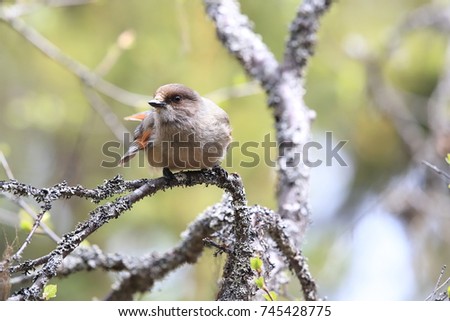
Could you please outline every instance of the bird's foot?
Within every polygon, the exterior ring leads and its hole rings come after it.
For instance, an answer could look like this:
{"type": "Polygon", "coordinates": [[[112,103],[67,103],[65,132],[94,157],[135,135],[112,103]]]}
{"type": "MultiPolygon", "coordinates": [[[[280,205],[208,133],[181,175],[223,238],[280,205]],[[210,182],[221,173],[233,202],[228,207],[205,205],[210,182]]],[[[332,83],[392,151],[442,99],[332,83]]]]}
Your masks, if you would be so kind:
{"type": "Polygon", "coordinates": [[[169,168],[165,167],[163,169],[163,175],[166,179],[170,180],[174,180],[175,178],[175,176],[169,168]]]}
{"type": "Polygon", "coordinates": [[[212,171],[217,174],[226,178],[228,177],[228,173],[224,168],[219,165],[215,165],[212,167],[212,171]]]}

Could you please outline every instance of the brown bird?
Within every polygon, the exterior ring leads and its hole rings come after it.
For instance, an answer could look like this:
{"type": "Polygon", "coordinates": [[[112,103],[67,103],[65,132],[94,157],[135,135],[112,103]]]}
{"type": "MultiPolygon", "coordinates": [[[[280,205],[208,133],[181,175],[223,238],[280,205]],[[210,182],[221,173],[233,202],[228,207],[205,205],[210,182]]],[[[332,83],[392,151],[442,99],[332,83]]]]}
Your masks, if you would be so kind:
{"type": "Polygon", "coordinates": [[[154,97],[149,103],[154,109],[127,117],[128,120],[137,120],[141,121],[134,133],[134,139],[129,148],[121,160],[121,164],[125,164],[141,150],[146,150],[148,162],[154,168],[163,168],[165,176],[171,176],[171,170],[199,169],[210,168],[220,164],[231,141],[231,129],[227,113],[210,100],[201,96],[193,90],[181,84],[168,84],[158,88],[154,97]]]}

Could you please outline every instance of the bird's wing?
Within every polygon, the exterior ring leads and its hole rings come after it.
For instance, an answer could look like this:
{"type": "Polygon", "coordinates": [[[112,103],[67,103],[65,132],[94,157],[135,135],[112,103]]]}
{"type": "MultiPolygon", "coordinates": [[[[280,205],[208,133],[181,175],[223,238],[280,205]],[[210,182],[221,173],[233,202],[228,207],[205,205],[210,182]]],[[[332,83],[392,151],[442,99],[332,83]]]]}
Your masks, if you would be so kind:
{"type": "Polygon", "coordinates": [[[154,122],[155,124],[154,116],[154,112],[150,111],[146,111],[141,113],[135,114],[125,118],[125,119],[130,120],[136,120],[141,122],[136,128],[134,132],[133,142],[130,145],[127,151],[121,159],[120,166],[126,163],[132,158],[140,151],[148,147],[152,142],[152,136],[154,129],[154,122]]]}

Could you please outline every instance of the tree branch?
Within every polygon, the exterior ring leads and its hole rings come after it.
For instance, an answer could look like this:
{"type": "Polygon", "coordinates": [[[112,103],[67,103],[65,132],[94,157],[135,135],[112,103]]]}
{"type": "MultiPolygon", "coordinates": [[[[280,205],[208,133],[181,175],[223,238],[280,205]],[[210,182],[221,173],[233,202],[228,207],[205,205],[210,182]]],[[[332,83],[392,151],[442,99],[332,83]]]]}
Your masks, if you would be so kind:
{"type": "Polygon", "coordinates": [[[153,286],[156,281],[161,279],[176,268],[186,263],[194,264],[203,252],[203,239],[222,229],[233,220],[233,209],[231,205],[231,201],[229,197],[225,197],[223,202],[209,208],[192,222],[182,236],[182,241],[175,247],[169,251],[160,255],[155,255],[147,256],[137,262],[139,263],[127,267],[127,273],[106,297],[106,300],[132,300],[133,296],[136,292],[142,292],[149,291],[153,286]],[[229,211],[222,211],[226,206],[229,211]]]}
{"type": "MultiPolygon", "coordinates": [[[[34,210],[29,204],[19,197],[15,197],[9,194],[5,193],[1,193],[0,196],[4,196],[12,202],[16,204],[21,208],[28,214],[36,221],[38,221],[38,214],[34,210]]],[[[0,152],[0,162],[2,165],[8,178],[11,180],[15,179],[11,169],[7,161],[5,156],[1,150],[0,152]]],[[[40,222],[39,224],[42,229],[51,239],[57,243],[60,239],[58,235],[49,228],[44,222],[40,222]]],[[[20,256],[20,250],[15,254],[19,256],[20,256]]],[[[14,260],[15,255],[10,259],[14,260]]]]}
{"type": "MultiPolygon", "coordinates": [[[[166,275],[183,264],[187,263],[191,264],[195,263],[202,253],[205,238],[219,238],[221,244],[226,244],[226,251],[221,252],[234,256],[232,244],[236,244],[236,236],[231,232],[234,221],[232,200],[229,194],[225,194],[221,202],[207,209],[192,222],[183,234],[181,242],[175,247],[167,252],[160,254],[148,254],[141,257],[126,256],[117,253],[111,254],[105,254],[95,245],[88,247],[80,246],[64,259],[57,271],[57,277],[67,276],[80,271],[88,271],[98,269],[115,272],[126,272],[124,277],[114,286],[112,291],[106,296],[106,300],[132,300],[135,293],[150,291],[156,281],[163,279],[166,275]]],[[[274,241],[278,249],[301,284],[305,300],[320,300],[315,282],[310,273],[306,260],[300,251],[296,250],[286,234],[280,216],[271,210],[257,205],[244,209],[252,222],[252,234],[263,236],[258,242],[266,242],[263,231],[268,232],[274,241]]],[[[25,262],[22,266],[28,270],[33,266],[38,266],[48,261],[49,255],[32,261],[25,262]]],[[[27,282],[36,277],[39,273],[37,272],[11,279],[12,284],[27,282]]],[[[255,292],[254,283],[250,281],[249,288],[243,291],[241,287],[237,289],[239,293],[255,292]]],[[[234,282],[239,284],[242,277],[241,273],[237,273],[234,282]]],[[[9,268],[11,272],[24,271],[16,267],[9,268]]],[[[229,291],[223,291],[222,299],[233,299],[225,295],[229,291]]],[[[245,272],[249,279],[253,280],[255,275],[245,272]]],[[[233,275],[224,276],[224,279],[232,278],[233,275]]],[[[263,259],[270,259],[263,253],[263,259]]],[[[243,259],[243,265],[250,264],[243,259]]],[[[267,277],[272,278],[270,270],[267,277]]],[[[270,247],[264,246],[267,251],[270,247]]],[[[237,299],[237,295],[233,294],[237,299]]]]}
{"type": "MultiPolygon", "coordinates": [[[[276,125],[279,153],[278,162],[279,176],[277,189],[278,211],[288,227],[286,232],[293,241],[296,247],[300,248],[304,233],[309,222],[309,169],[300,158],[303,146],[310,141],[310,132],[311,120],[315,117],[315,113],[308,109],[303,100],[303,76],[308,58],[312,55],[315,42],[319,19],[332,3],[328,0],[305,0],[299,8],[296,16],[291,25],[289,37],[286,46],[284,62],[281,66],[277,61],[274,56],[262,41],[260,36],[253,32],[248,18],[241,13],[237,1],[211,0],[204,0],[207,13],[215,25],[218,37],[224,46],[241,64],[247,73],[254,79],[258,80],[268,95],[268,105],[273,108],[276,125]]],[[[279,271],[283,270],[282,261],[273,259],[279,266],[279,271]]],[[[273,283],[275,287],[279,287],[281,281],[273,283]]]]}
{"type": "Polygon", "coordinates": [[[215,25],[218,38],[221,40],[225,48],[238,60],[249,75],[260,82],[266,91],[270,90],[278,75],[278,63],[272,53],[262,40],[260,36],[255,33],[247,16],[243,15],[240,11],[239,3],[235,0],[204,0],[207,15],[211,18],[215,25]]]}
{"type": "Polygon", "coordinates": [[[426,161],[422,161],[422,163],[431,169],[436,173],[442,177],[446,182],[450,182],[450,175],[443,171],[439,169],[439,168],[434,165],[433,165],[426,161]]]}
{"type": "Polygon", "coordinates": [[[251,208],[251,213],[262,220],[264,230],[267,230],[269,234],[274,241],[278,249],[282,254],[284,258],[288,263],[289,268],[296,276],[299,281],[302,288],[304,299],[310,301],[320,300],[318,293],[317,286],[309,271],[307,261],[300,250],[297,250],[294,244],[286,233],[285,230],[285,226],[279,214],[261,206],[255,206],[251,208]]]}
{"type": "Polygon", "coordinates": [[[305,0],[301,4],[291,25],[289,38],[286,45],[285,59],[277,85],[269,94],[269,104],[274,107],[277,133],[277,139],[279,146],[279,155],[278,164],[279,168],[278,195],[279,212],[282,218],[290,220],[301,226],[290,236],[298,235],[296,245],[300,245],[298,237],[302,237],[309,222],[309,169],[299,157],[302,153],[303,146],[310,141],[311,131],[311,122],[316,115],[305,104],[303,98],[304,91],[303,84],[303,76],[308,58],[312,55],[315,42],[319,19],[330,5],[332,1],[322,0],[305,0]]]}
{"type": "Polygon", "coordinates": [[[308,61],[314,52],[314,48],[317,38],[317,32],[319,25],[319,18],[327,11],[331,4],[332,0],[305,0],[298,9],[296,16],[291,24],[289,37],[285,47],[284,62],[282,68],[284,71],[295,72],[299,74],[297,76],[302,78],[308,61]]]}
{"type": "Polygon", "coordinates": [[[0,21],[4,22],[50,59],[58,63],[77,77],[87,86],[95,89],[103,94],[112,98],[121,103],[131,106],[138,107],[144,105],[151,97],[130,92],[119,87],[105,80],[92,71],[86,66],[75,60],[65,54],[57,47],[37,31],[28,25],[22,20],[15,16],[14,12],[1,8],[0,13],[0,21]]]}
{"type": "MultiPolygon", "coordinates": [[[[92,197],[96,200],[110,194],[101,190],[105,186],[112,186],[112,189],[120,193],[132,187],[137,188],[130,193],[117,199],[113,202],[100,206],[90,213],[90,219],[80,223],[73,231],[63,236],[56,249],[37,262],[44,263],[42,269],[37,272],[33,284],[29,287],[21,290],[9,299],[14,300],[34,300],[39,299],[43,288],[51,278],[55,276],[65,257],[74,251],[80,244],[87,237],[112,219],[117,218],[125,211],[129,210],[133,204],[145,197],[170,188],[182,186],[191,186],[200,184],[215,185],[231,194],[235,218],[235,233],[244,233],[250,229],[248,220],[242,213],[246,201],[244,191],[239,177],[235,174],[229,174],[221,168],[215,168],[211,170],[182,172],[175,174],[174,179],[159,178],[152,180],[141,180],[125,182],[119,177],[112,179],[113,183],[107,182],[102,186],[100,186],[100,191],[85,189],[79,186],[75,187],[69,187],[63,183],[48,189],[39,189],[12,181],[4,182],[0,180],[0,190],[4,190],[21,195],[28,193],[38,201],[44,200],[49,203],[65,196],[70,197],[76,194],[82,197],[92,197]]],[[[227,263],[234,267],[246,260],[251,253],[246,252],[246,245],[236,244],[235,249],[238,258],[230,256],[227,263]]],[[[10,267],[10,271],[17,271],[25,268],[29,269],[34,268],[28,261],[21,266],[10,267]]],[[[236,238],[246,243],[248,236],[236,234],[236,238]]],[[[241,283],[241,288],[249,287],[249,284],[241,283]]],[[[5,270],[1,266],[0,271],[5,270]]]]}

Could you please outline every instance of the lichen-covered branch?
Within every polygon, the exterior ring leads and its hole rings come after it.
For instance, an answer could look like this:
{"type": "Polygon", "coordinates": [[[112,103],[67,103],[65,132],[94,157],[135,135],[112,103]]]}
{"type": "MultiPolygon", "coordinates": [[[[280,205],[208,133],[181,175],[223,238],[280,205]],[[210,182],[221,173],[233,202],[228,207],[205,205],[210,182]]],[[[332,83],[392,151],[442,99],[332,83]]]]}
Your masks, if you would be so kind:
{"type": "MultiPolygon", "coordinates": [[[[301,242],[310,219],[309,200],[309,169],[301,158],[303,146],[310,141],[311,133],[311,122],[316,114],[305,105],[303,97],[304,93],[303,78],[308,59],[312,55],[316,40],[320,17],[330,6],[332,0],[304,0],[299,7],[296,16],[292,22],[285,50],[284,59],[282,63],[277,62],[272,53],[262,41],[260,36],[253,31],[248,18],[240,12],[238,1],[232,0],[204,0],[207,14],[215,24],[217,35],[221,42],[236,59],[240,62],[247,73],[254,79],[259,81],[268,95],[268,106],[273,107],[279,152],[278,163],[278,173],[279,177],[277,189],[278,211],[288,227],[286,231],[296,247],[300,248],[301,242]]],[[[279,265],[283,265],[282,260],[272,259],[279,265]]],[[[279,266],[279,271],[283,270],[283,266],[279,266]]],[[[273,286],[279,287],[280,283],[273,286]]]]}
{"type": "Polygon", "coordinates": [[[254,33],[250,20],[240,12],[240,8],[237,0],[204,0],[205,8],[208,15],[213,21],[215,25],[218,37],[229,52],[238,59],[247,73],[254,79],[258,80],[268,92],[276,80],[278,73],[278,63],[273,54],[262,40],[260,36],[254,33]]]}
{"type": "Polygon", "coordinates": [[[255,254],[255,237],[256,233],[255,228],[252,223],[252,218],[249,209],[246,205],[245,197],[234,198],[232,203],[235,210],[234,215],[233,233],[235,240],[228,252],[228,258],[224,267],[221,285],[217,297],[218,300],[228,301],[243,300],[247,301],[253,299],[256,287],[253,281],[254,274],[250,267],[250,260],[255,254]]]}
{"type": "MultiPolygon", "coordinates": [[[[111,196],[113,191],[120,193],[133,188],[132,192],[113,201],[100,206],[90,213],[90,218],[78,224],[74,230],[64,235],[56,248],[46,256],[36,260],[35,264],[43,264],[42,268],[37,272],[32,285],[22,289],[9,299],[14,300],[35,300],[40,298],[43,288],[52,277],[56,276],[64,258],[74,251],[82,241],[102,226],[131,208],[133,204],[145,197],[170,188],[180,186],[191,186],[200,184],[215,185],[225,190],[231,195],[235,216],[235,233],[241,233],[249,230],[248,221],[238,222],[242,218],[246,219],[241,214],[241,210],[245,205],[245,194],[239,178],[236,174],[229,174],[221,168],[216,168],[211,170],[183,172],[175,174],[174,179],[161,178],[150,180],[140,180],[125,182],[119,176],[93,190],[85,189],[79,186],[75,187],[70,187],[63,183],[50,188],[40,189],[13,181],[0,181],[0,191],[6,191],[18,195],[30,195],[39,202],[44,202],[49,204],[53,201],[64,197],[68,198],[75,195],[92,199],[96,201],[103,199],[107,195],[111,196]],[[104,191],[105,186],[110,188],[109,192],[104,191]]],[[[32,269],[37,267],[25,261],[22,265],[9,267],[10,271],[16,271],[32,269]]],[[[241,259],[246,257],[247,253],[239,254],[241,245],[236,245],[235,250],[241,259]]],[[[0,266],[0,271],[4,271],[9,262],[3,262],[0,266]]],[[[231,258],[231,265],[235,264],[237,258],[231,258]]],[[[240,239],[246,242],[246,236],[240,235],[240,239]]],[[[248,286],[244,282],[241,286],[248,286]]]]}
{"type": "Polygon", "coordinates": [[[298,8],[296,16],[292,22],[290,28],[289,37],[287,41],[284,54],[283,71],[296,72],[300,78],[304,76],[303,74],[305,71],[308,60],[313,55],[315,45],[317,38],[317,33],[321,16],[327,11],[331,4],[332,0],[305,0],[299,8],[298,8]]]}
{"type": "Polygon", "coordinates": [[[309,221],[309,168],[300,157],[303,147],[311,140],[311,122],[315,117],[315,113],[306,106],[303,97],[305,90],[303,86],[303,77],[308,59],[312,54],[320,17],[330,5],[331,1],[327,0],[304,0],[300,6],[296,16],[291,24],[290,33],[286,46],[284,62],[281,68],[277,84],[269,94],[269,103],[274,109],[279,150],[278,164],[279,168],[279,176],[277,194],[279,207],[278,211],[283,219],[291,221],[294,227],[299,228],[292,231],[288,234],[293,238],[295,245],[299,246],[309,221]]]}
{"type": "Polygon", "coordinates": [[[305,0],[299,8],[296,16],[291,25],[289,39],[286,46],[284,63],[280,65],[258,35],[253,31],[248,18],[241,13],[237,1],[205,0],[206,12],[215,24],[218,37],[231,54],[237,58],[250,76],[260,82],[269,96],[269,105],[273,107],[275,116],[279,151],[279,172],[278,195],[279,211],[283,218],[292,220],[302,226],[299,235],[303,234],[309,216],[308,198],[309,170],[299,159],[302,148],[310,139],[310,122],[314,115],[305,105],[303,99],[302,75],[308,58],[312,55],[319,19],[332,2],[328,0],[305,0]]]}
{"type": "Polygon", "coordinates": [[[80,185],[74,186],[70,186],[65,182],[60,183],[48,188],[38,188],[15,180],[1,181],[0,179],[0,191],[7,192],[17,196],[32,197],[37,203],[51,203],[54,201],[62,199],[68,199],[75,197],[89,199],[96,203],[118,194],[133,190],[138,187],[142,186],[147,180],[126,181],[119,175],[112,179],[103,181],[105,182],[93,189],[89,189],[85,188],[80,185]]]}
{"type": "MultiPolygon", "coordinates": [[[[125,272],[119,281],[113,286],[113,290],[106,296],[106,300],[132,300],[135,293],[150,291],[155,283],[180,266],[187,263],[194,264],[203,252],[203,245],[206,238],[215,238],[223,246],[221,252],[232,256],[229,262],[230,268],[225,271],[223,278],[222,287],[218,299],[225,300],[250,299],[241,296],[253,296],[256,289],[252,281],[254,277],[253,273],[248,270],[248,257],[234,263],[232,262],[237,259],[232,245],[236,243],[236,235],[232,234],[234,220],[232,200],[229,194],[225,194],[222,202],[208,208],[191,223],[183,234],[181,242],[176,246],[165,253],[157,254],[149,254],[139,257],[129,256],[118,253],[110,254],[103,253],[100,248],[94,245],[89,247],[80,246],[64,259],[57,271],[57,277],[68,276],[79,271],[87,271],[99,269],[112,272],[125,272]],[[235,279],[241,279],[243,275],[248,277],[246,287],[235,279]],[[241,269],[233,272],[233,265],[241,269]]],[[[270,244],[274,244],[288,264],[289,268],[296,276],[300,283],[305,300],[320,300],[315,282],[310,273],[306,259],[300,251],[296,249],[284,231],[284,226],[278,213],[258,205],[243,208],[251,223],[251,241],[256,243],[261,242],[265,243],[264,249],[270,249],[270,244]],[[263,237],[256,240],[252,235],[257,235],[263,237]],[[275,242],[267,242],[267,235],[275,242]]],[[[12,284],[27,282],[36,276],[36,272],[11,279],[12,284]]],[[[49,256],[44,256],[37,261],[28,263],[28,267],[36,266],[48,261],[49,256]]],[[[270,262],[271,258],[265,253],[261,253],[262,258],[270,262]]],[[[249,255],[254,256],[256,252],[253,245],[249,251],[249,255]]],[[[269,269],[267,276],[269,281],[272,276],[269,269]]],[[[16,272],[24,269],[15,269],[16,272]]]]}
{"type": "MultiPolygon", "coordinates": [[[[125,300],[132,299],[133,293],[149,291],[153,283],[158,280],[184,263],[195,263],[203,250],[203,240],[214,235],[234,239],[230,232],[230,228],[234,221],[230,194],[225,194],[222,202],[208,208],[191,223],[182,235],[182,240],[177,246],[165,253],[159,254],[150,254],[139,257],[125,255],[118,253],[109,254],[103,252],[97,245],[87,246],[79,246],[69,255],[63,261],[57,272],[58,277],[68,276],[79,271],[89,271],[99,269],[112,272],[127,272],[127,277],[123,278],[114,288],[107,298],[111,300],[125,300]]],[[[12,274],[21,271],[27,271],[48,261],[49,256],[42,257],[8,269],[12,274]]],[[[12,284],[27,282],[35,277],[37,273],[33,272],[11,279],[12,284]]]]}
{"type": "MultiPolygon", "coordinates": [[[[251,300],[255,293],[254,275],[249,266],[249,259],[256,254],[255,243],[268,241],[255,238],[263,231],[273,239],[278,249],[291,270],[295,273],[302,287],[305,300],[315,300],[319,298],[316,285],[309,272],[308,266],[300,251],[295,248],[284,231],[282,220],[278,214],[266,208],[259,206],[246,207],[244,195],[239,192],[242,196],[231,198],[230,194],[226,194],[221,202],[205,210],[187,229],[182,236],[182,240],[177,246],[165,253],[159,254],[150,254],[139,257],[132,257],[120,254],[105,254],[96,246],[85,247],[70,242],[66,247],[76,247],[62,260],[62,243],[59,255],[54,252],[34,260],[30,260],[18,265],[8,267],[8,271],[12,274],[19,272],[28,272],[43,264],[47,272],[52,274],[42,276],[42,269],[21,277],[17,277],[10,282],[15,284],[37,279],[39,282],[25,292],[31,295],[23,298],[24,293],[15,295],[10,299],[37,299],[30,296],[54,276],[68,276],[79,271],[101,269],[108,271],[126,272],[105,299],[110,300],[131,300],[134,294],[151,290],[156,281],[160,280],[173,270],[186,263],[195,263],[203,251],[204,238],[214,237],[227,248],[226,252],[228,256],[218,297],[221,300],[251,300]],[[241,211],[244,216],[244,223],[235,225],[235,220],[243,217],[237,216],[235,208],[237,204],[242,204],[241,211]]],[[[137,186],[142,185],[138,189],[149,185],[143,181],[133,181],[128,184],[137,186]]],[[[142,195],[142,191],[136,194],[137,199],[142,195]]],[[[228,183],[220,185],[225,188],[228,183]]],[[[270,259],[263,253],[264,258],[270,259]]],[[[269,271],[268,278],[272,277],[269,271]]],[[[72,232],[72,238],[76,235],[72,232]]]]}
{"type": "Polygon", "coordinates": [[[134,294],[138,292],[144,292],[150,290],[156,281],[160,280],[170,272],[174,270],[183,264],[187,263],[194,264],[203,252],[203,240],[212,234],[221,230],[234,221],[233,214],[233,209],[229,197],[225,197],[223,202],[209,208],[192,222],[182,236],[182,240],[178,245],[162,255],[154,255],[146,256],[138,261],[132,260],[133,264],[127,264],[126,274],[113,288],[106,298],[108,300],[132,300],[134,294]],[[227,207],[226,211],[223,209],[227,207]]]}
{"type": "Polygon", "coordinates": [[[310,301],[320,300],[316,283],[311,275],[307,261],[300,250],[298,250],[285,231],[285,225],[279,214],[261,206],[255,206],[250,208],[251,214],[257,217],[261,220],[262,228],[267,231],[272,240],[275,242],[277,248],[281,253],[283,257],[288,264],[289,269],[295,274],[301,285],[303,293],[304,299],[310,301]]]}

